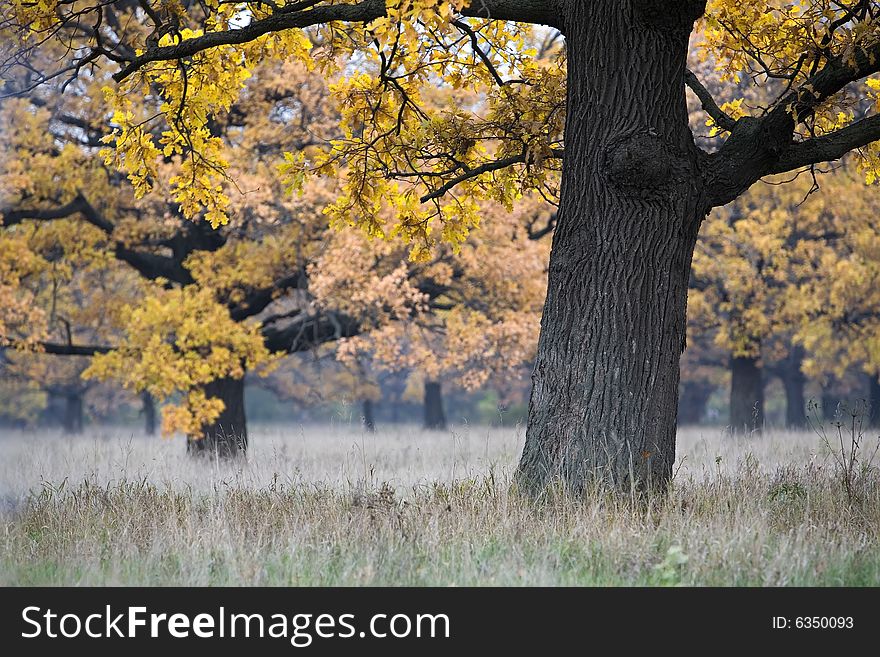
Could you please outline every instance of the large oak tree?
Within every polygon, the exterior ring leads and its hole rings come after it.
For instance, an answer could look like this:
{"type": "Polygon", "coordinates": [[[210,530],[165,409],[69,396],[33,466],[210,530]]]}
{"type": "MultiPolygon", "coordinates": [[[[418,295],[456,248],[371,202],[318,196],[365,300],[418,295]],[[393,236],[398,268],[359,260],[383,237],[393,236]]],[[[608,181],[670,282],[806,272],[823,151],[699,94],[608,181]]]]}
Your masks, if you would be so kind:
{"type": "MultiPolygon", "coordinates": [[[[328,209],[331,222],[356,224],[375,236],[401,236],[414,244],[412,258],[427,259],[438,238],[458,242],[478,223],[478,197],[513,203],[520,191],[550,188],[562,160],[561,189],[520,481],[538,490],[557,477],[576,491],[597,479],[619,488],[661,486],[672,476],[679,360],[685,342],[687,282],[700,223],[711,210],[735,199],[763,176],[799,169],[843,156],[880,138],[880,115],[866,116],[851,104],[856,83],[880,71],[880,26],[875,1],[713,0],[707,13],[704,48],[733,83],[767,84],[775,100],[747,116],[742,105],[720,106],[686,67],[691,32],[707,12],[707,0],[398,0],[252,2],[120,0],[114,3],[7,0],[3,28],[17,33],[21,44],[6,65],[27,67],[32,54],[49,45],[72,48],[76,61],[30,75],[30,86],[58,77],[85,75],[94,66],[116,66],[116,86],[105,91],[116,104],[114,151],[107,157],[128,173],[137,190],[148,188],[159,156],[181,154],[187,167],[172,183],[184,213],[219,224],[226,220],[229,199],[217,191],[226,166],[211,135],[211,116],[228,111],[253,63],[269,57],[300,58],[334,75],[339,55],[351,55],[336,89],[345,134],[316,158],[290,152],[283,174],[294,189],[311,173],[344,177],[343,195],[328,209]],[[685,85],[696,93],[723,137],[711,152],[698,147],[688,126],[685,85]],[[157,143],[145,136],[141,116],[126,95],[143,86],[165,99],[159,119],[167,126],[157,143]],[[482,88],[485,100],[476,107],[451,104],[438,112],[425,109],[424,96],[440,84],[482,88]],[[536,58],[526,24],[547,25],[564,34],[564,52],[548,63],[536,58]],[[154,24],[148,36],[106,19],[108,6],[126,7],[154,24]],[[387,205],[400,217],[390,233],[374,217],[387,205]]],[[[876,149],[864,149],[869,176],[876,164],[876,149]]]]}

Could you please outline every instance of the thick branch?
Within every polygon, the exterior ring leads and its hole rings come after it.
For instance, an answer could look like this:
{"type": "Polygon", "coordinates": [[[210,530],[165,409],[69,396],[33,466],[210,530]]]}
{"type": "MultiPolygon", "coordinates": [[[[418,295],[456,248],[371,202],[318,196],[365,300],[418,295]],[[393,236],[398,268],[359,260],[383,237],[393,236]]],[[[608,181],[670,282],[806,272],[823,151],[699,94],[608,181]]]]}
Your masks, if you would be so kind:
{"type": "Polygon", "coordinates": [[[230,309],[230,316],[235,321],[240,321],[258,314],[264,310],[279,294],[287,290],[303,287],[306,280],[304,271],[300,271],[275,281],[271,286],[250,291],[241,302],[234,304],[230,309]]]}
{"type": "Polygon", "coordinates": [[[848,144],[855,148],[875,140],[876,120],[869,119],[831,135],[795,143],[793,139],[796,126],[811,117],[819,105],[851,83],[880,71],[880,41],[868,47],[859,49],[854,53],[845,53],[829,59],[823,67],[780,101],[774,109],[761,118],[745,117],[736,122],[728,139],[718,152],[705,158],[704,177],[710,205],[714,207],[726,204],[736,198],[763,176],[827,160],[817,159],[826,154],[832,159],[840,158],[846,151],[840,150],[848,144]]]}
{"type": "MultiPolygon", "coordinates": [[[[357,4],[338,4],[321,6],[302,11],[281,11],[262,19],[253,21],[241,28],[207,33],[202,36],[184,40],[177,44],[165,46],[152,46],[112,76],[119,83],[149,62],[187,58],[212,47],[248,43],[266,34],[291,29],[299,29],[335,21],[355,23],[367,23],[386,15],[385,0],[365,0],[357,4]]],[[[463,16],[544,24],[563,29],[559,22],[560,12],[555,11],[554,3],[535,0],[476,0],[460,11],[463,16]]]]}
{"type": "Polygon", "coordinates": [[[127,248],[121,243],[117,242],[114,246],[114,254],[116,258],[128,264],[144,277],[150,280],[161,278],[182,285],[189,285],[195,282],[193,276],[183,265],[173,258],[127,248]]]}
{"type": "Polygon", "coordinates": [[[272,352],[293,353],[305,351],[316,348],[322,344],[334,341],[341,338],[357,336],[361,331],[359,322],[353,318],[345,315],[328,312],[302,317],[282,327],[268,326],[264,325],[262,331],[266,347],[272,352]]]}
{"type": "MultiPolygon", "coordinates": [[[[107,219],[80,193],[69,203],[51,209],[19,209],[2,211],[3,226],[11,226],[28,220],[37,221],[51,221],[65,219],[79,214],[90,224],[100,229],[109,236],[113,233],[115,225],[107,219]]],[[[146,278],[152,280],[162,278],[184,285],[195,282],[189,271],[182,266],[178,260],[164,256],[130,249],[121,242],[115,242],[113,246],[115,258],[129,265],[146,278]]]]}
{"type": "Polygon", "coordinates": [[[80,356],[91,356],[108,353],[114,349],[113,347],[100,345],[85,345],[63,344],[44,342],[37,343],[42,353],[57,355],[80,356]]]}
{"type": "Polygon", "coordinates": [[[828,134],[792,144],[790,148],[782,154],[770,173],[783,173],[815,164],[837,160],[853,150],[860,148],[880,139],[880,115],[875,115],[828,134]]]}
{"type": "Polygon", "coordinates": [[[66,204],[51,209],[10,209],[2,211],[3,225],[8,226],[18,224],[25,220],[48,221],[63,219],[79,213],[90,223],[109,235],[114,229],[114,225],[102,215],[86,200],[82,194],[78,194],[73,200],[66,204]]]}

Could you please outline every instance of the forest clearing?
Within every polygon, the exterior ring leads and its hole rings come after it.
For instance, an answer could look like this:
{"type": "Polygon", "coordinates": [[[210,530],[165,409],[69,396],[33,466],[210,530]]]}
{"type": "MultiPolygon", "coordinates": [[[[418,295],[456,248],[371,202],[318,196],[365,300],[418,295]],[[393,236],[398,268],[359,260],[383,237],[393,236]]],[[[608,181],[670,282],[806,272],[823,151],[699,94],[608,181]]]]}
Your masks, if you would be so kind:
{"type": "Polygon", "coordinates": [[[78,437],[42,436],[38,443],[26,432],[4,434],[0,440],[0,513],[3,529],[0,581],[3,585],[269,585],[392,585],[470,586],[501,585],[627,585],[862,586],[880,582],[880,501],[875,479],[870,486],[856,473],[854,495],[850,500],[830,449],[816,433],[775,431],[764,436],[731,438],[711,426],[681,429],[676,472],[669,496],[646,505],[596,492],[578,501],[559,495],[536,505],[510,491],[511,473],[522,444],[522,429],[463,426],[444,433],[411,427],[384,428],[373,435],[346,424],[334,427],[257,427],[247,461],[209,465],[180,457],[180,444],[109,429],[78,437]]]}

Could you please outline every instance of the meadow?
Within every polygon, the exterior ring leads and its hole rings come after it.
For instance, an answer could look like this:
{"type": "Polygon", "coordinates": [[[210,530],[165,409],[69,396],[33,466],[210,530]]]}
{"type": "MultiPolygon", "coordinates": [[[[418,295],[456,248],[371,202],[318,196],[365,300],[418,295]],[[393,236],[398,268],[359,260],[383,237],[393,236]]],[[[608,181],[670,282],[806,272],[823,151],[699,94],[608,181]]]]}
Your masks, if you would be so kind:
{"type": "Polygon", "coordinates": [[[880,585],[880,496],[875,467],[867,467],[877,438],[864,437],[855,466],[848,470],[837,461],[852,446],[829,430],[826,441],[814,432],[770,431],[761,436],[732,437],[715,427],[681,429],[676,472],[669,494],[649,502],[594,493],[577,500],[561,496],[534,501],[517,494],[510,484],[523,439],[523,429],[461,426],[445,432],[427,432],[411,426],[382,427],[373,435],[347,424],[316,426],[255,426],[248,459],[230,463],[187,458],[182,442],[132,434],[131,429],[98,429],[77,438],[42,432],[17,431],[0,434],[0,585],[654,585],[880,585]]]}

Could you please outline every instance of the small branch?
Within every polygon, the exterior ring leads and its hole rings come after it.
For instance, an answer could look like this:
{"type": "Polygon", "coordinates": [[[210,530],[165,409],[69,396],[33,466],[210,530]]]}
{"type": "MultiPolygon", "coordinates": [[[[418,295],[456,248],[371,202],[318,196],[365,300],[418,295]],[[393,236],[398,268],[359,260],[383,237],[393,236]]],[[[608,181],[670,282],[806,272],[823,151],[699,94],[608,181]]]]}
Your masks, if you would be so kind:
{"type": "MultiPolygon", "coordinates": [[[[465,181],[483,174],[503,169],[515,164],[526,163],[527,159],[527,155],[524,151],[523,153],[505,158],[497,161],[486,163],[468,171],[450,180],[435,190],[421,197],[420,202],[424,203],[441,197],[457,185],[465,181]]],[[[557,158],[563,157],[564,151],[560,149],[553,149],[552,153],[552,157],[557,158]]]]}
{"type": "Polygon", "coordinates": [[[731,132],[737,121],[723,111],[706,88],[699,80],[693,72],[686,68],[685,75],[685,83],[694,93],[700,101],[703,109],[712,119],[717,126],[729,132],[731,132]]]}
{"type": "Polygon", "coordinates": [[[527,229],[528,240],[536,241],[553,232],[555,228],[557,220],[557,214],[555,211],[548,219],[545,225],[539,229],[533,229],[534,221],[530,223],[527,229]]]}
{"type": "Polygon", "coordinates": [[[477,33],[473,30],[464,21],[456,20],[451,23],[462,32],[469,36],[474,53],[480,58],[498,85],[503,86],[506,84],[497,71],[489,56],[480,48],[477,33]]]}

